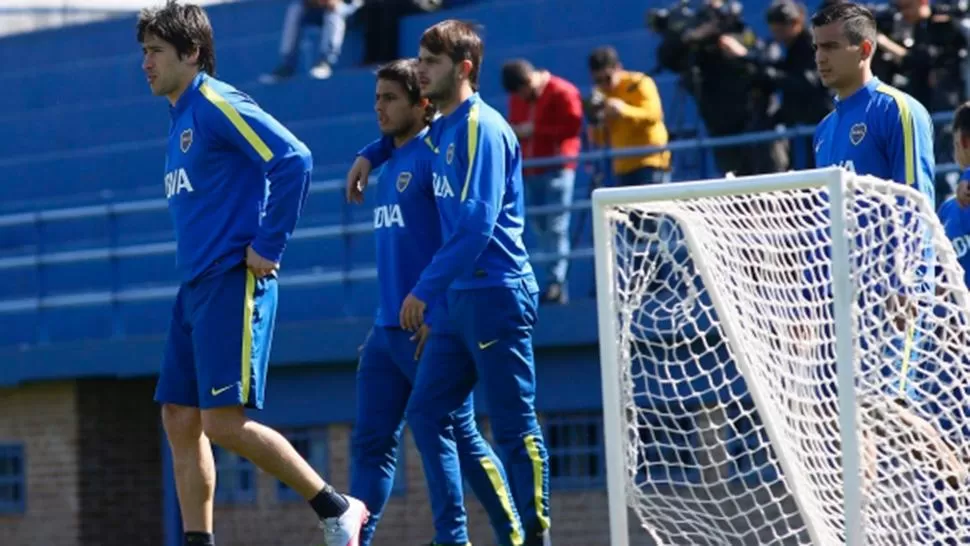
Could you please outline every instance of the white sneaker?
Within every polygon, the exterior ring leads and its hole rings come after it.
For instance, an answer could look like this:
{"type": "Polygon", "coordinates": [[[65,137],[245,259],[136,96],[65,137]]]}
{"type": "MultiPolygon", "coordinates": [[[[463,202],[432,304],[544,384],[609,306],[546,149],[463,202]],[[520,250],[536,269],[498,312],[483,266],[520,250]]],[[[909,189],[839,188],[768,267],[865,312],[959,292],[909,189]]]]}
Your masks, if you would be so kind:
{"type": "Polygon", "coordinates": [[[322,520],[320,525],[324,533],[324,546],[359,546],[360,531],[369,518],[370,514],[363,502],[350,496],[344,496],[349,504],[348,508],[341,516],[322,520]]]}
{"type": "Polygon", "coordinates": [[[325,62],[319,63],[310,70],[310,74],[312,78],[323,80],[330,78],[332,74],[332,69],[330,65],[325,62]]]}

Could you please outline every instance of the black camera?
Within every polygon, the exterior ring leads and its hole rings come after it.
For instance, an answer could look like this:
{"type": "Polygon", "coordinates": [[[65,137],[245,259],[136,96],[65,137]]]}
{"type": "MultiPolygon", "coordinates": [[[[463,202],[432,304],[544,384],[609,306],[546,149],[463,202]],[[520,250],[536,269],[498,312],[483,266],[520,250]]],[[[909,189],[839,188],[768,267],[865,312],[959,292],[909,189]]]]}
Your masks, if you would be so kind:
{"type": "Polygon", "coordinates": [[[679,37],[686,42],[691,42],[690,33],[706,23],[713,23],[718,34],[728,34],[736,31],[740,23],[744,5],[736,1],[726,2],[717,7],[712,6],[706,2],[698,9],[693,8],[691,0],[678,0],[666,8],[653,8],[646,11],[646,26],[654,32],[664,37],[679,37]]]}
{"type": "Polygon", "coordinates": [[[680,0],[665,8],[647,10],[646,15],[646,26],[662,38],[657,53],[658,66],[656,71],[667,70],[676,73],[684,73],[697,63],[693,57],[696,53],[705,51],[711,56],[716,56],[719,49],[717,41],[720,36],[743,33],[745,28],[742,17],[743,8],[741,2],[726,2],[716,7],[706,2],[700,2],[696,9],[690,0],[680,0]]]}
{"type": "Polygon", "coordinates": [[[680,1],[666,8],[655,8],[647,10],[646,15],[646,26],[657,34],[665,34],[669,33],[680,34],[692,25],[696,16],[695,10],[691,8],[689,0],[680,0],[680,1]]]}
{"type": "Polygon", "coordinates": [[[605,110],[606,96],[598,89],[594,89],[592,93],[587,97],[583,97],[582,102],[583,112],[588,124],[592,126],[597,126],[602,124],[605,119],[605,110]]]}

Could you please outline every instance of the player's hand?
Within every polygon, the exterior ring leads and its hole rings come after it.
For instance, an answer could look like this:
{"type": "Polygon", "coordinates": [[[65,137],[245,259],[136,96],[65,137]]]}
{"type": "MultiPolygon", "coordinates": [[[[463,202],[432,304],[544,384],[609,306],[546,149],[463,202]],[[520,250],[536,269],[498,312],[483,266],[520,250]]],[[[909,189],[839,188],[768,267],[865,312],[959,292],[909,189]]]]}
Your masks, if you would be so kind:
{"type": "Polygon", "coordinates": [[[430,334],[430,328],[427,324],[423,324],[414,335],[409,339],[412,341],[417,343],[414,355],[414,360],[419,361],[422,354],[426,343],[430,334]]]}
{"type": "Polygon", "coordinates": [[[425,303],[412,294],[409,294],[404,301],[400,313],[400,322],[403,329],[414,332],[418,330],[423,325],[423,317],[426,307],[425,303]]]}
{"type": "Polygon", "coordinates": [[[246,265],[256,278],[262,278],[270,275],[276,272],[279,268],[279,264],[264,258],[255,252],[250,245],[246,251],[246,265]]]}
{"type": "Polygon", "coordinates": [[[350,202],[359,204],[363,202],[363,193],[368,184],[371,170],[371,165],[370,161],[362,156],[358,156],[354,162],[346,177],[346,199],[350,202]]]}
{"type": "Polygon", "coordinates": [[[960,181],[957,186],[955,194],[958,204],[963,208],[970,206],[970,181],[960,181]]]}

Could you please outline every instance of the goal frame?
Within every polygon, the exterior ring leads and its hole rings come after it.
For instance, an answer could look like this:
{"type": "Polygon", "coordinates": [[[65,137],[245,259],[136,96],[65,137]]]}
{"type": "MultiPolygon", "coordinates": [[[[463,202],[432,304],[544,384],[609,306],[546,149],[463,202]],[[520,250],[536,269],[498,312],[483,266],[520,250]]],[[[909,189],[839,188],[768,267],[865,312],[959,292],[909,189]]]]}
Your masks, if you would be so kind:
{"type": "MultiPolygon", "coordinates": [[[[626,459],[627,421],[621,395],[620,349],[615,342],[619,326],[614,301],[614,278],[613,241],[607,211],[610,206],[631,206],[652,202],[752,194],[776,191],[828,188],[832,233],[845,235],[832,237],[832,276],[835,331],[849,333],[836,336],[837,376],[846,546],[863,546],[861,456],[857,427],[857,410],[854,367],[855,351],[852,306],[855,299],[855,289],[851,281],[850,248],[846,218],[846,182],[851,179],[859,182],[855,175],[839,167],[734,178],[726,178],[643,186],[596,189],[592,195],[592,212],[599,339],[610,534],[610,546],[630,546],[626,459]]],[[[694,264],[721,318],[720,323],[739,369],[746,378],[752,376],[745,354],[738,345],[737,328],[724,308],[723,300],[706,264],[696,260],[694,264]]],[[[813,544],[822,546],[814,523],[802,504],[796,470],[782,449],[775,449],[778,459],[813,544]]],[[[760,411],[761,418],[772,446],[784,446],[775,417],[769,411],[760,411]]],[[[765,408],[765,396],[755,381],[747,382],[748,390],[758,408],[765,408]]],[[[699,244],[691,230],[684,228],[684,241],[693,255],[700,249],[699,244]]],[[[917,199],[925,197],[912,190],[917,199]]]]}

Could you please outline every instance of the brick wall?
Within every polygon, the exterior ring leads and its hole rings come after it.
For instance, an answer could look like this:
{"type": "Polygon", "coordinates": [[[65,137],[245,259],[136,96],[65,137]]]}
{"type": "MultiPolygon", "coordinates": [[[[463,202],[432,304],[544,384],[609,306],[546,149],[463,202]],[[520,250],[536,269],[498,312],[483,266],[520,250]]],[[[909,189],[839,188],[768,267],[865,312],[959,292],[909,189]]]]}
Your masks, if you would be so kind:
{"type": "Polygon", "coordinates": [[[53,382],[21,386],[14,389],[0,388],[0,442],[23,442],[27,476],[26,514],[0,516],[0,544],[11,545],[80,546],[79,525],[81,512],[78,500],[79,487],[77,457],[78,437],[75,388],[73,382],[53,382]]]}
{"type": "Polygon", "coordinates": [[[160,546],[163,542],[162,505],[162,465],[160,445],[161,432],[158,406],[152,403],[155,380],[79,380],[76,391],[79,434],[78,438],[79,492],[81,512],[80,534],[82,546],[160,546]]]}
{"type": "MultiPolygon", "coordinates": [[[[150,403],[153,381],[94,380],[40,384],[0,390],[0,440],[24,441],[27,461],[27,514],[0,517],[0,544],[60,546],[158,546],[162,545],[161,468],[157,407],[150,403]]],[[[265,474],[257,473],[257,502],[246,506],[217,505],[216,532],[220,543],[236,546],[287,546],[312,543],[321,536],[310,508],[302,501],[278,501],[276,480],[265,474]]],[[[432,539],[431,517],[421,462],[409,433],[405,438],[407,495],[392,497],[377,533],[375,546],[418,546],[432,539]]],[[[554,492],[552,506],[554,542],[557,546],[607,546],[608,514],[605,490],[577,492],[554,492]]],[[[328,428],[329,466],[326,478],[341,492],[349,488],[350,426],[342,425],[328,428]]],[[[476,546],[488,546],[495,543],[484,511],[472,497],[468,499],[471,539],[476,546]]],[[[642,531],[633,530],[634,546],[649,545],[642,531]]],[[[631,517],[631,530],[638,525],[631,517]]]]}

